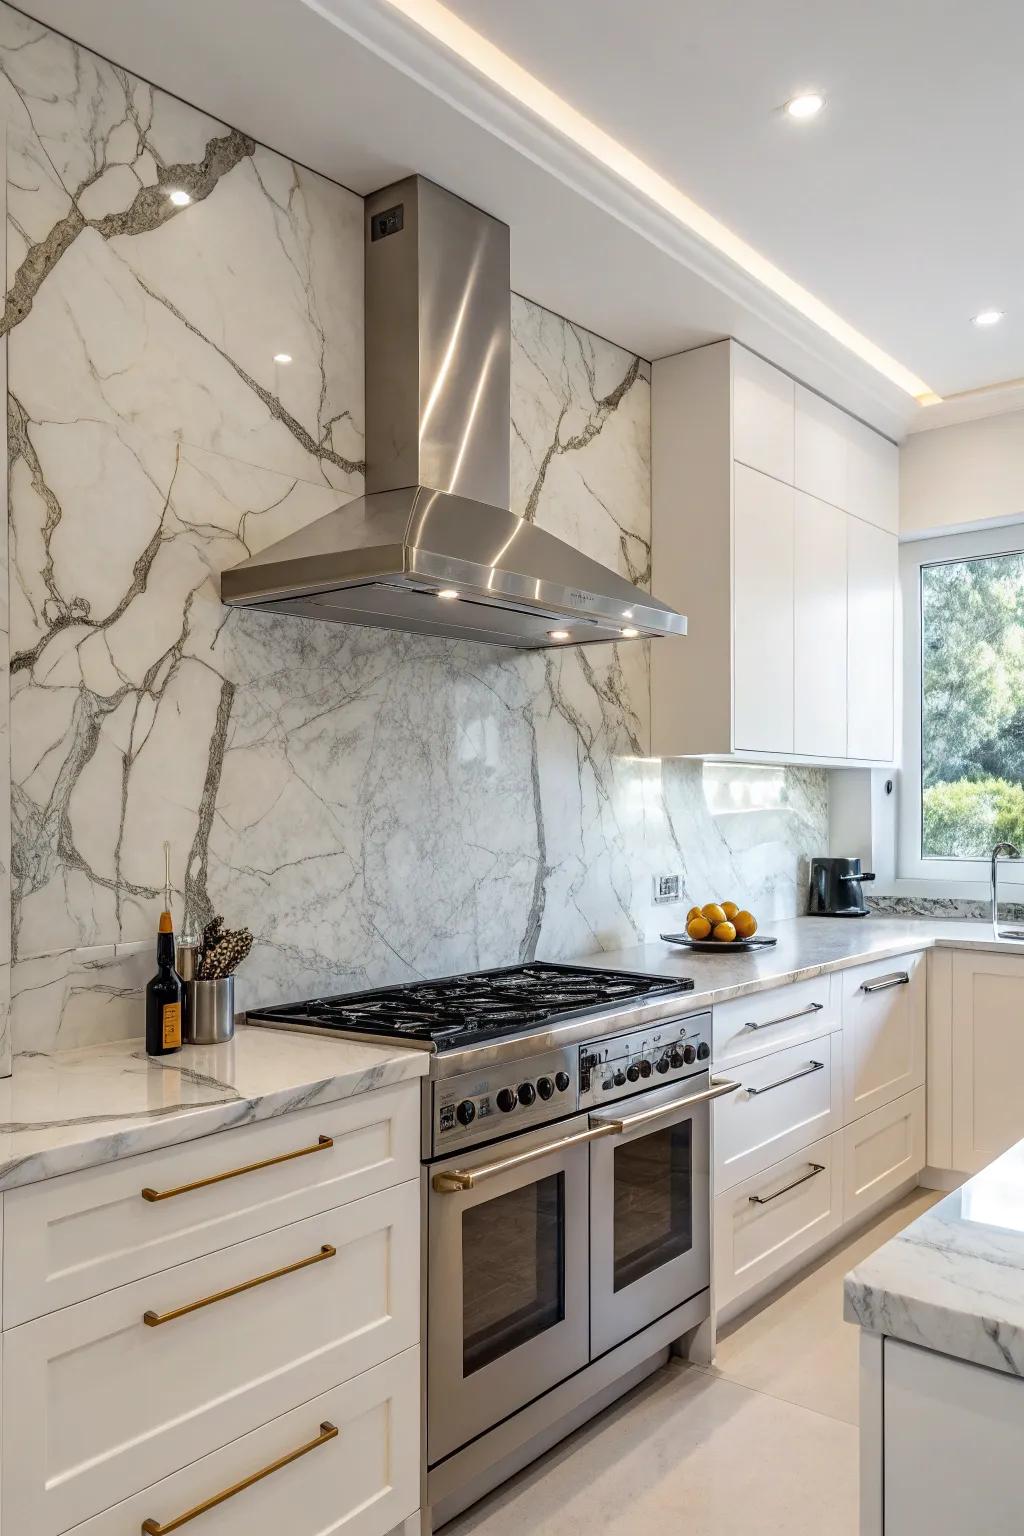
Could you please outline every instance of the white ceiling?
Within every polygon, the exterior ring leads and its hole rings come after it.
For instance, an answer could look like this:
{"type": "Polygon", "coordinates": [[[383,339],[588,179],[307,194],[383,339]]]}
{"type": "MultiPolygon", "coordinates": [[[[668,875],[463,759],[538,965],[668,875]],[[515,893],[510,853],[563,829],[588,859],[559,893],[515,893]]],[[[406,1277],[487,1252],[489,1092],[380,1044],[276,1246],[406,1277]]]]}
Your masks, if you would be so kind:
{"type": "MultiPolygon", "coordinates": [[[[1024,203],[1012,158],[1022,140],[1024,101],[1015,75],[1024,42],[1024,7],[1006,0],[816,0],[514,0],[449,0],[452,8],[943,394],[1024,376],[1024,203]],[[798,127],[775,110],[794,89],[814,83],[826,89],[829,107],[817,121],[798,127]],[[1007,310],[1004,325],[983,333],[968,317],[988,304],[1007,310]]],[[[21,8],[230,123],[362,193],[417,169],[506,219],[513,228],[513,283],[517,290],[651,358],[732,333],[892,435],[949,417],[944,406],[927,411],[463,65],[379,0],[52,0],[27,0],[21,8]]]]}

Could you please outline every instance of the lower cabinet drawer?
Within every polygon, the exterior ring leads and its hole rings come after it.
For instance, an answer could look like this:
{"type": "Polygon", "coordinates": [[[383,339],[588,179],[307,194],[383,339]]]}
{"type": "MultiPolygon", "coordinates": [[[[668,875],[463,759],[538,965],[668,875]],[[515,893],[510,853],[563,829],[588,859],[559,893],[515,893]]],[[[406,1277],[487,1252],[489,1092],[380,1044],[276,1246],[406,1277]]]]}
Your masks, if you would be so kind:
{"type": "Polygon", "coordinates": [[[821,1139],[715,1198],[714,1213],[714,1286],[716,1307],[720,1308],[762,1283],[839,1227],[842,1219],[841,1135],[821,1139]]]}
{"type": "Polygon", "coordinates": [[[716,1070],[720,1071],[764,1054],[841,1028],[842,1018],[833,976],[824,975],[715,1005],[713,1011],[713,1058],[716,1070]]]}
{"type": "Polygon", "coordinates": [[[782,1050],[730,1070],[730,1078],[743,1084],[741,1090],[721,1098],[714,1104],[714,1156],[716,1193],[726,1189],[840,1128],[843,1093],[842,1066],[842,1036],[836,1033],[782,1050]]]}
{"type": "Polygon", "coordinates": [[[8,1331],[4,1334],[2,1528],[22,1536],[55,1536],[418,1342],[420,1182],[411,1181],[130,1284],[8,1331]]]}
{"type": "Polygon", "coordinates": [[[926,1098],[923,1086],[857,1120],[843,1131],[844,1149],[844,1222],[855,1220],[921,1170],[925,1164],[926,1098]]]}
{"type": "Polygon", "coordinates": [[[198,1536],[335,1536],[384,1536],[418,1508],[420,1447],[419,1413],[420,1393],[419,1351],[413,1348],[203,1458],[75,1528],[73,1536],[133,1536],[146,1529],[166,1530],[191,1511],[202,1510],[186,1526],[198,1536]],[[210,1503],[233,1489],[223,1503],[210,1503]]]}

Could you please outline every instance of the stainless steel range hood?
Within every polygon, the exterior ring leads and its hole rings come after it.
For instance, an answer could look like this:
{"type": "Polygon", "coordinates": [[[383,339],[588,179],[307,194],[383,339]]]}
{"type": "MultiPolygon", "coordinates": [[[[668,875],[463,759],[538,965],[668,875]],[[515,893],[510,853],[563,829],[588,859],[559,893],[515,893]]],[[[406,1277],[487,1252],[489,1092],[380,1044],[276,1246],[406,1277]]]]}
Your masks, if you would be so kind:
{"type": "Polygon", "coordinates": [[[686,632],[686,620],[630,582],[509,510],[510,356],[509,228],[421,177],[410,177],[367,198],[365,208],[366,493],[221,575],[222,598],[229,605],[528,648],[686,632]]]}

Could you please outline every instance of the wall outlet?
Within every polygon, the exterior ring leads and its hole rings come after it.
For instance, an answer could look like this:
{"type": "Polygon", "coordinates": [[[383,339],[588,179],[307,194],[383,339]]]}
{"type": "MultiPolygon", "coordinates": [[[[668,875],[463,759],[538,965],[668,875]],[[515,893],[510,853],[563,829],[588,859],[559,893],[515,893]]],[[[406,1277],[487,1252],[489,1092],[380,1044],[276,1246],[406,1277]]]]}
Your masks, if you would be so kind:
{"type": "Polygon", "coordinates": [[[663,874],[654,876],[653,882],[654,890],[653,899],[655,904],[665,904],[677,902],[682,899],[682,876],[678,874],[663,874]]]}

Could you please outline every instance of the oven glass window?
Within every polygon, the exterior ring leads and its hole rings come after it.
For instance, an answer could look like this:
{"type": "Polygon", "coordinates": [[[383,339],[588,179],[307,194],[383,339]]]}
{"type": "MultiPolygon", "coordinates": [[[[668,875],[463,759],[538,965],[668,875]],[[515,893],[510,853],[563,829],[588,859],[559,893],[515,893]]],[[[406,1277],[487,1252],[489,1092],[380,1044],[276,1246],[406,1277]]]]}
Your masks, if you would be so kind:
{"type": "Polygon", "coordinates": [[[462,1237],[463,1279],[463,1375],[468,1376],[539,1335],[565,1318],[564,1247],[564,1174],[558,1173],[467,1209],[463,1215],[462,1237]]]}
{"type": "Polygon", "coordinates": [[[691,1249],[693,1234],[692,1125],[691,1119],[617,1146],[614,1153],[614,1292],[619,1291],[691,1249]]]}

